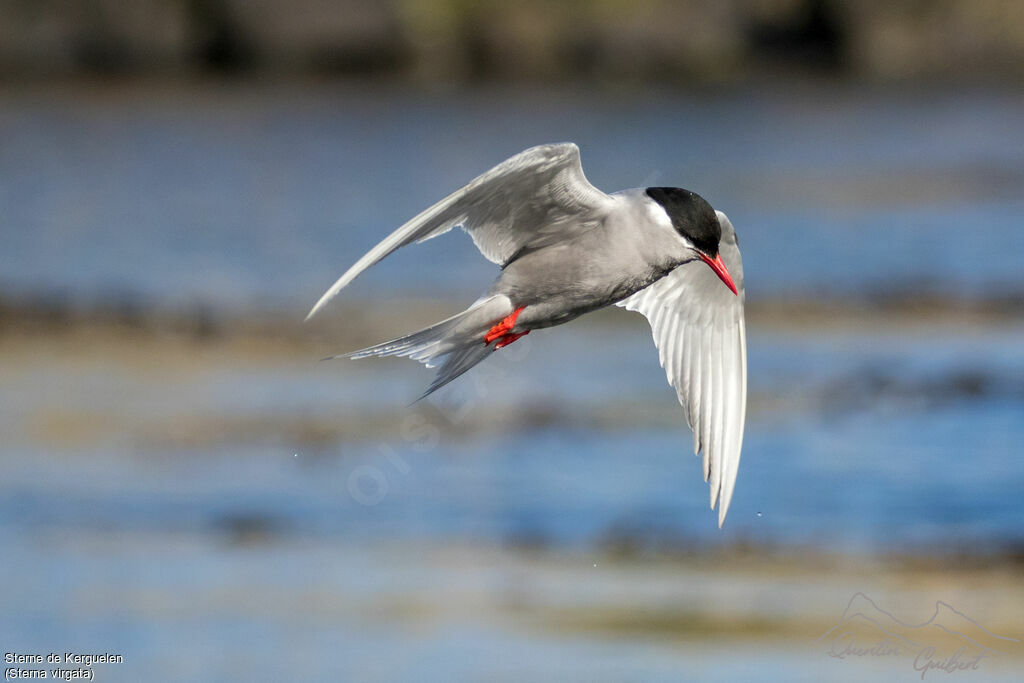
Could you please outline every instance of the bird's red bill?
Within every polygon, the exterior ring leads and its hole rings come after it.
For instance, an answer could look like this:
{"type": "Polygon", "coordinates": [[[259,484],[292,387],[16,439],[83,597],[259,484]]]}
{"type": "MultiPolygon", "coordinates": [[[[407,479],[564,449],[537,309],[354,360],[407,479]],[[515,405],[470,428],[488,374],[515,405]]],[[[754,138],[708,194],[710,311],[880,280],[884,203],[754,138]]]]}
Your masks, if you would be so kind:
{"type": "Polygon", "coordinates": [[[738,295],[738,291],[729,272],[721,258],[721,254],[719,254],[713,259],[704,254],[700,254],[702,259],[730,289],[736,295],[738,295]]]}

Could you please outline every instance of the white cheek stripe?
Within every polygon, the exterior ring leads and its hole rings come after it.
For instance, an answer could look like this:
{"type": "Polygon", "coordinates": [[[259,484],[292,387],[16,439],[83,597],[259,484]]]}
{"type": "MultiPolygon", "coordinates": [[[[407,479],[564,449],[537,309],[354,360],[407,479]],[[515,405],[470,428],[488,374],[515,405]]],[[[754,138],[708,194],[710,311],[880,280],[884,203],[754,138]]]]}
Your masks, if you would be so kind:
{"type": "Polygon", "coordinates": [[[648,211],[653,221],[658,225],[675,233],[677,233],[668,214],[666,209],[659,203],[649,198],[645,198],[648,207],[648,211]]]}
{"type": "Polygon", "coordinates": [[[649,215],[653,223],[677,241],[692,250],[693,245],[682,235],[676,230],[666,209],[659,203],[648,197],[645,196],[649,215]]]}

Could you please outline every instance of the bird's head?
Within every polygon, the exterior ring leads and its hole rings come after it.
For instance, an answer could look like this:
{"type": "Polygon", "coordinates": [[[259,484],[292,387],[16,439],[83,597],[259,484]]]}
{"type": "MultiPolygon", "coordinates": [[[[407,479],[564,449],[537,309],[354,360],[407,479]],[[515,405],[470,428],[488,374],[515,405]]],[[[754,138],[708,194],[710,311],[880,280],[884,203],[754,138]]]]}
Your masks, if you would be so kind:
{"type": "Polygon", "coordinates": [[[661,187],[651,187],[646,189],[646,194],[664,209],[677,233],[681,236],[696,257],[704,261],[734,294],[739,294],[732,278],[719,253],[719,245],[721,237],[721,226],[715,211],[706,200],[696,193],[681,188],[661,187]]]}

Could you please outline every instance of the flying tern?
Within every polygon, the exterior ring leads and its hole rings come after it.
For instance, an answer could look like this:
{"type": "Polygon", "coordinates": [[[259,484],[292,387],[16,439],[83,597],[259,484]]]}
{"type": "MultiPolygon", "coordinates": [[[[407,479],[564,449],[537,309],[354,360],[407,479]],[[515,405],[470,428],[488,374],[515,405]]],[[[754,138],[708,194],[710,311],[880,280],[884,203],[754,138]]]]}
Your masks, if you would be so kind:
{"type": "Polygon", "coordinates": [[[746,354],[743,271],[735,230],[727,216],[694,192],[674,187],[647,187],[606,194],[589,183],[583,174],[578,147],[573,142],[532,147],[501,163],[405,223],[364,255],[333,284],[310,311],[307,321],[361,273],[402,246],[435,237],[462,226],[484,256],[502,269],[490,289],[463,312],[416,333],[336,357],[403,356],[440,369],[423,397],[450,382],[493,353],[535,330],[563,324],[584,314],[613,304],[643,314],[650,324],[661,363],[693,433],[694,452],[702,455],[704,479],[710,483],[710,508],[719,504],[718,523],[723,524],[732,498],[740,458],[746,411],[746,354]]]}

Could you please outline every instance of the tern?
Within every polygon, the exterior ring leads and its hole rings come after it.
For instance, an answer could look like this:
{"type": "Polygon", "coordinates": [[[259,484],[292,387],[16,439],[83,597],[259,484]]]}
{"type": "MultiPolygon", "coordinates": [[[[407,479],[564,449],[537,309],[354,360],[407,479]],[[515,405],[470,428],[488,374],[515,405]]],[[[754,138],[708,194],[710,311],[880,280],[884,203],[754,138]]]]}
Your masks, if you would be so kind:
{"type": "Polygon", "coordinates": [[[725,521],[736,481],[745,424],[747,371],[742,263],[735,231],[728,217],[695,192],[673,187],[647,187],[606,194],[589,183],[583,174],[578,147],[573,142],[532,147],[499,164],[405,223],[364,255],[327,290],[306,317],[311,318],[357,276],[402,246],[436,237],[458,226],[467,231],[482,254],[502,270],[488,291],[463,312],[418,332],[337,357],[405,356],[440,369],[423,397],[447,384],[496,351],[535,330],[563,324],[586,313],[612,305],[641,313],[649,321],[660,360],[692,431],[695,454],[702,454],[704,480],[710,483],[710,508],[719,503],[718,526],[725,521]]]}

